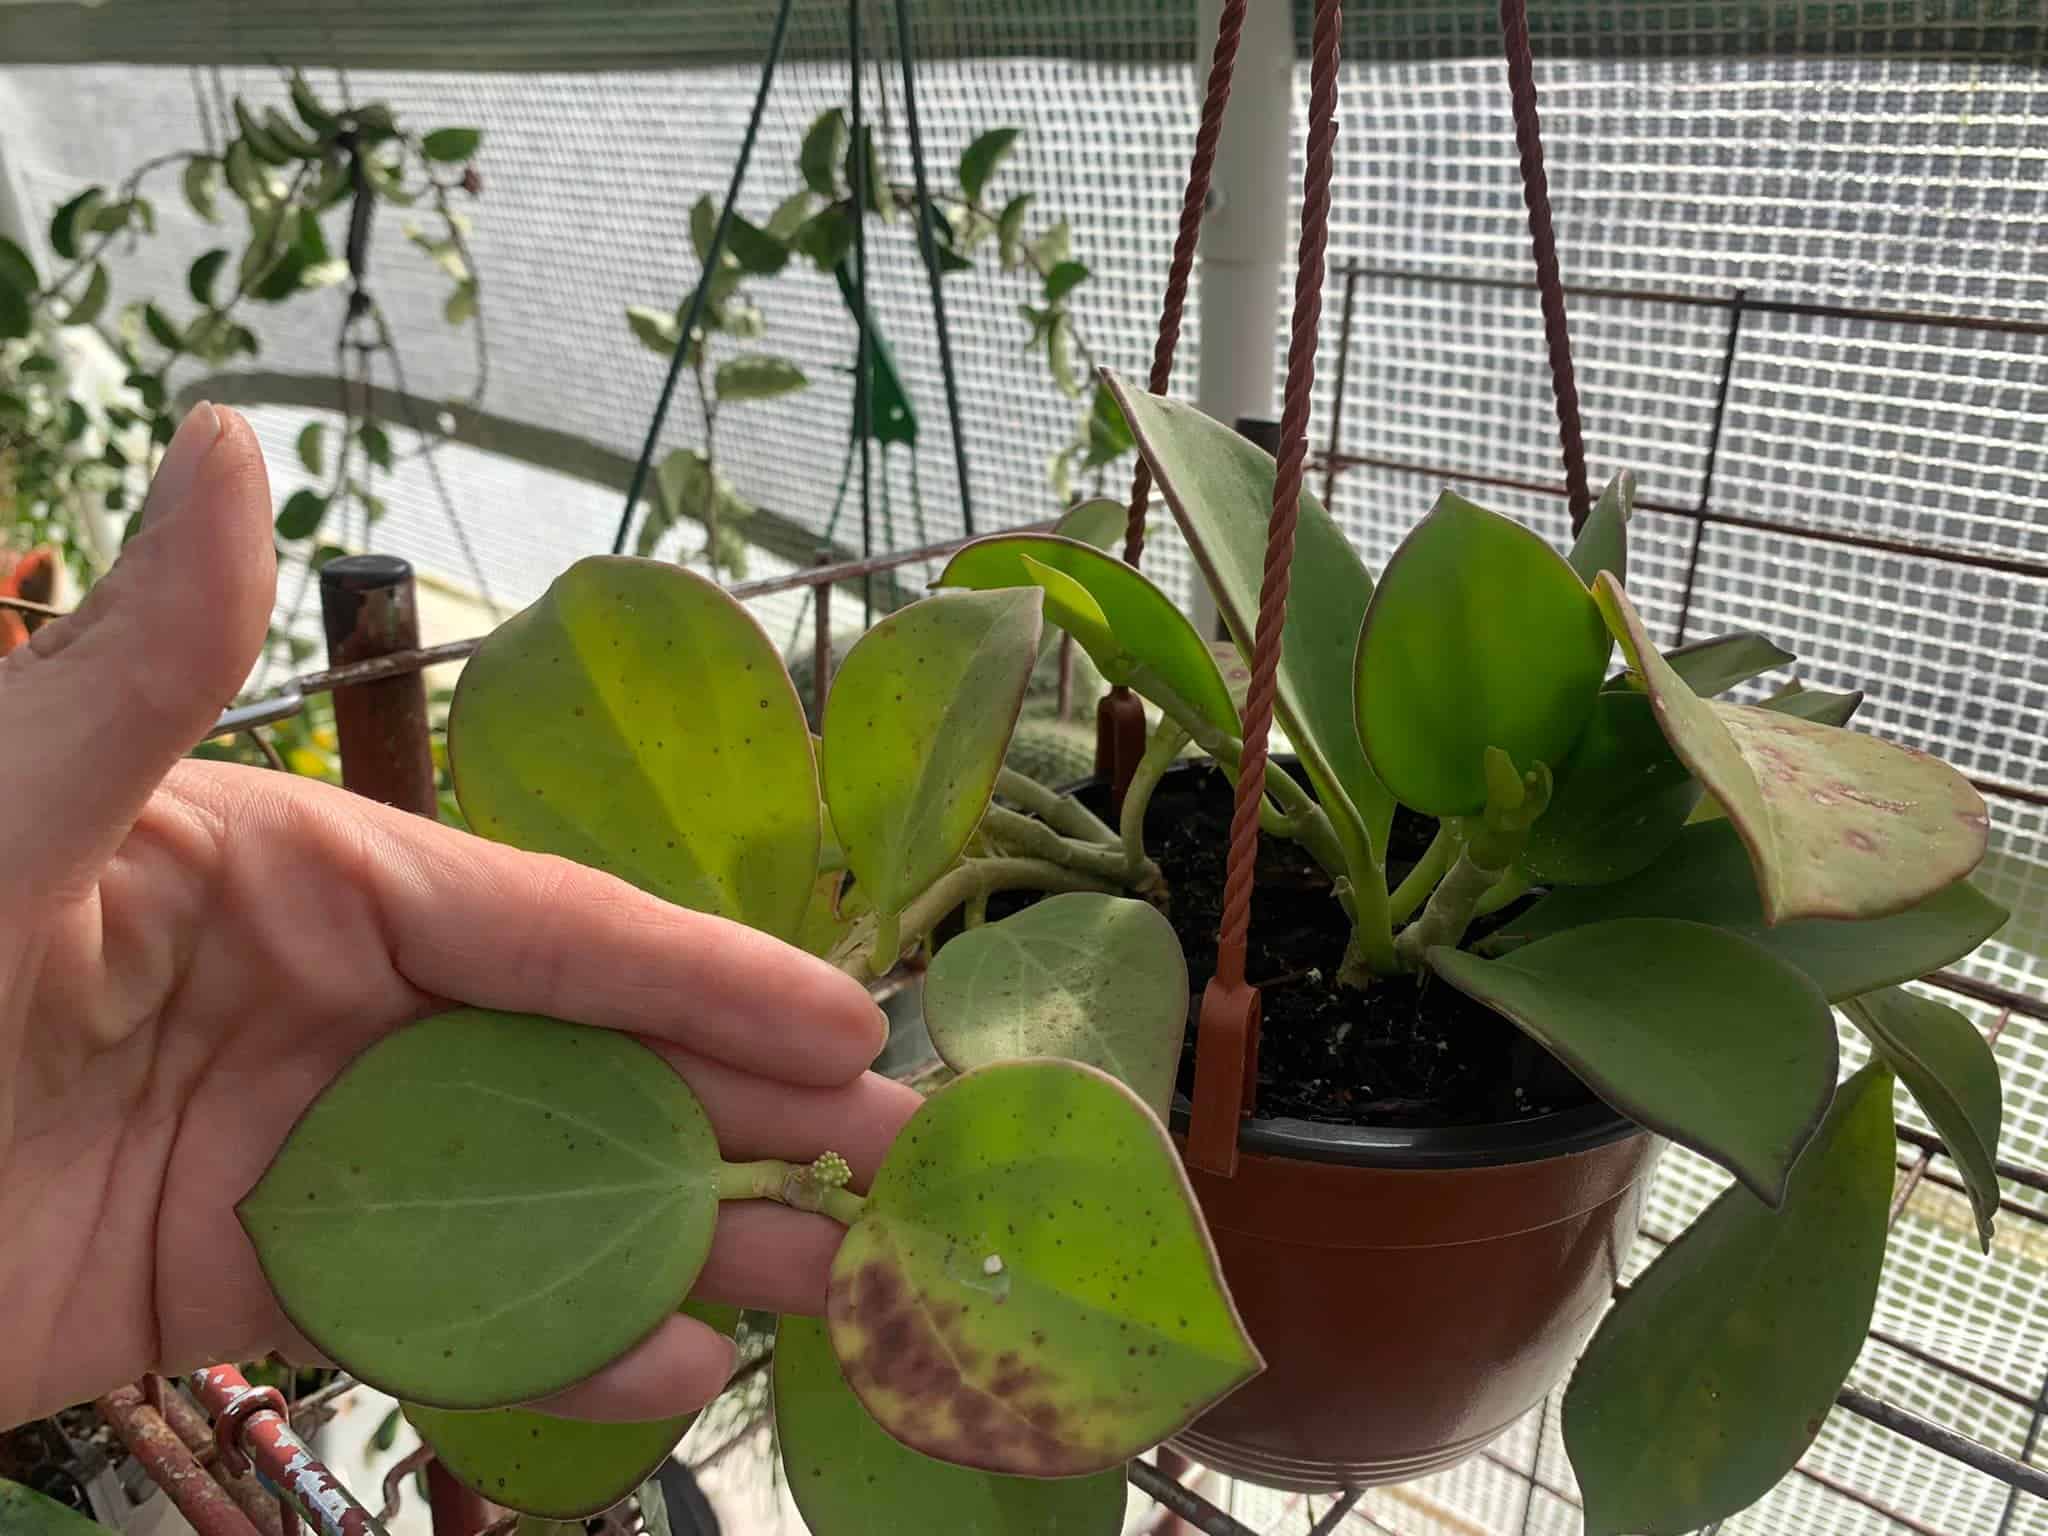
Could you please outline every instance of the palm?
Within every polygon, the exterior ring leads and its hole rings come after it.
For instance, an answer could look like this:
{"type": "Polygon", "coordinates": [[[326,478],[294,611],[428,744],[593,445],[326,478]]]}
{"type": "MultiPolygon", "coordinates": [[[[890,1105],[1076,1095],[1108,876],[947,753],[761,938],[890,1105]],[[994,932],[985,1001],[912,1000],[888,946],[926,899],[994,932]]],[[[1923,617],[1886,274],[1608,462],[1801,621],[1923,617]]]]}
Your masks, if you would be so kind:
{"type": "MultiPolygon", "coordinates": [[[[53,626],[0,667],[0,739],[23,743],[27,768],[0,813],[0,856],[26,892],[0,931],[0,1317],[0,1425],[106,1389],[143,1371],[306,1347],[277,1309],[232,1211],[315,1093],[373,1039],[450,1002],[523,1009],[639,1032],[673,1061],[707,1104],[727,1156],[811,1157],[831,1144],[870,1168],[914,1102],[909,1092],[859,1072],[881,1042],[880,1016],[853,982],[756,934],[673,908],[578,866],[517,853],[284,774],[190,761],[163,771],[244,673],[268,612],[267,584],[222,571],[268,546],[268,500],[247,428],[230,418],[202,469],[180,544],[146,533],[71,626],[53,626]],[[126,739],[123,767],[111,766],[109,741],[126,739]]],[[[836,1233],[821,1217],[751,1207],[725,1216],[700,1289],[724,1299],[789,1310],[816,1308],[836,1233]]],[[[680,1318],[562,1405],[606,1417],[673,1412],[717,1386],[730,1359],[723,1342],[680,1318]]]]}

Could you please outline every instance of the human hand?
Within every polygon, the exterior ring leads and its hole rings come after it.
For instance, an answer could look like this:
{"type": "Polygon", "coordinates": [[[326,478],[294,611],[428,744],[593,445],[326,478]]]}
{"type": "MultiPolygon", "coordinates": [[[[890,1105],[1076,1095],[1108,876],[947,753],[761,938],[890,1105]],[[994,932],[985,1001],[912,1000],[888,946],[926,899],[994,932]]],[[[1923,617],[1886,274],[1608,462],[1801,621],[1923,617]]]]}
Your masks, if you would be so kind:
{"type": "MultiPolygon", "coordinates": [[[[200,405],[183,424],[154,479],[143,528],[75,617],[46,625],[0,665],[0,860],[14,898],[0,926],[0,1428],[96,1395],[141,1374],[264,1354],[318,1358],[278,1310],[233,1211],[313,1097],[363,1048],[401,1025],[459,1003],[520,1010],[635,1032],[670,1060],[706,1106],[727,1159],[844,1154],[864,1181],[918,1098],[863,1070],[884,1042],[885,1021],[859,985],[822,962],[737,925],[672,907],[613,878],[555,858],[518,852],[288,774],[180,759],[244,682],[264,639],[276,589],[269,489],[254,433],[235,412],[200,405]]],[[[839,1228],[824,1218],[758,1201],[724,1205],[698,1296],[781,1311],[819,1311],[839,1228]]],[[[722,1387],[734,1364],[731,1343],[677,1315],[620,1361],[546,1405],[580,1417],[649,1419],[698,1407],[722,1387]]]]}

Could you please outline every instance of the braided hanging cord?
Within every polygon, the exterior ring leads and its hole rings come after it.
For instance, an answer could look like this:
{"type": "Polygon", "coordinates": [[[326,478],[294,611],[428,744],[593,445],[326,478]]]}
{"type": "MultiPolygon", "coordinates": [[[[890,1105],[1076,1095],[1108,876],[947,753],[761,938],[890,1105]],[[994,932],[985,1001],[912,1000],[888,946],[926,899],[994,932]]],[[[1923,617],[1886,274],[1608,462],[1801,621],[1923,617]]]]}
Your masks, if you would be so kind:
{"type": "MultiPolygon", "coordinates": [[[[1170,381],[1199,234],[1207,205],[1212,174],[1249,0],[1224,0],[1196,142],[1191,161],[1148,382],[1149,392],[1163,395],[1170,381]]],[[[1142,559],[1152,477],[1149,465],[1141,454],[1135,471],[1127,522],[1124,560],[1135,567],[1142,559]]]]}
{"type": "Polygon", "coordinates": [[[1580,531],[1591,509],[1578,395],[1548,190],[1534,79],[1526,0],[1500,0],[1500,13],[1522,185],[1529,218],[1532,253],[1536,271],[1573,533],[1580,531]]]}
{"type": "Polygon", "coordinates": [[[1219,943],[1217,979],[1232,987],[1243,983],[1253,881],[1259,838],[1259,816],[1306,455],[1331,201],[1342,12],[1341,0],[1318,0],[1315,8],[1304,196],[1279,450],[1244,720],[1244,748],[1236,786],[1219,943]]]}

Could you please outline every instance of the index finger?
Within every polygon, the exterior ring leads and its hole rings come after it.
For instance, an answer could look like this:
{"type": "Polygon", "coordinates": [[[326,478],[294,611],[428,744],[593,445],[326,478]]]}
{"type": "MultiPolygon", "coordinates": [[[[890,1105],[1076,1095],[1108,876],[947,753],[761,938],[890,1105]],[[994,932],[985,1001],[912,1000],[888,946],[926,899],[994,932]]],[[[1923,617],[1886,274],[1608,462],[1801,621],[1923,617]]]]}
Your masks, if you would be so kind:
{"type": "Polygon", "coordinates": [[[734,922],[676,907],[611,876],[551,855],[530,854],[351,797],[344,802],[349,816],[377,815],[379,840],[366,872],[390,937],[393,962],[415,987],[450,1000],[632,1031],[673,1043],[763,1076],[804,1086],[849,1082],[868,1066],[886,1041],[887,1020],[860,983],[812,955],[734,922]]]}

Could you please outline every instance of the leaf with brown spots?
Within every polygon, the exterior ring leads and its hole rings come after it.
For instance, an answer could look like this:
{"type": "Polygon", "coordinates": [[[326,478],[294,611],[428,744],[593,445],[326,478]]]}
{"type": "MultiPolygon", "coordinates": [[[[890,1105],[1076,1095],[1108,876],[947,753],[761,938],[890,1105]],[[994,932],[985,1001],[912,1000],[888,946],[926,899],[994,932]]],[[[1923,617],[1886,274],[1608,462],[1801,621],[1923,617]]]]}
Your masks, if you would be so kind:
{"type": "Polygon", "coordinates": [[[1642,1274],[1607,1316],[1577,1367],[1563,1404],[1563,1437],[1586,1501],[1585,1536],[1681,1536],[1726,1518],[1760,1499],[1787,1474],[1812,1442],[1863,1344],[1878,1289],[1895,1171],[1891,1072],[1874,1063],[1840,1086],[1832,1110],[1795,1170],[1782,1210],[1771,1212],[1740,1186],[1731,1187],[1642,1274]]]}
{"type": "Polygon", "coordinates": [[[1983,857],[1989,824],[1983,801],[1962,775],[1930,756],[1871,737],[1766,709],[1708,702],[1699,698],[1657,650],[1625,592],[1603,571],[1594,593],[1609,626],[1642,679],[1671,748],[1726,811],[1754,865],[1766,919],[1773,924],[1799,918],[1872,918],[1902,911],[1967,875],[1983,857]]]}
{"type": "Polygon", "coordinates": [[[823,719],[822,778],[826,802],[850,869],[878,913],[896,915],[954,863],[983,818],[1036,660],[1042,594],[1034,587],[1002,591],[948,593],[920,601],[880,621],[852,648],[833,681],[823,719]]]}
{"type": "Polygon", "coordinates": [[[826,1324],[815,1318],[784,1316],[778,1325],[774,1361],[774,1410],[777,1438],[790,1490],[808,1528],[819,1536],[866,1536],[877,1531],[944,1532],[948,1536],[1117,1536],[1128,1501],[1121,1467],[1073,1480],[1013,1477],[938,1463],[905,1447],[878,1426],[848,1388],[834,1356],[826,1324]]]}
{"type": "Polygon", "coordinates": [[[606,870],[670,902],[732,919],[786,940],[796,937],[811,898],[822,840],[816,771],[803,710],[773,645],[750,614],[712,582],[676,566],[599,556],[576,563],[532,606],[499,627],[464,668],[447,727],[451,775],[466,819],[481,835],[606,870]]]}
{"type": "Polygon", "coordinates": [[[1070,1478],[1108,1469],[1172,1435],[1262,1367],[1221,1281],[1214,1251],[1167,1133],[1130,1091],[1100,1071],[1071,1062],[1039,1060],[984,1066],[933,1094],[898,1136],[834,1262],[826,1309],[834,1348],[851,1388],[885,1430],[913,1448],[955,1464],[1026,1476],[1070,1478]]]}

